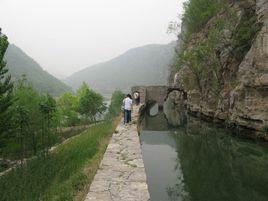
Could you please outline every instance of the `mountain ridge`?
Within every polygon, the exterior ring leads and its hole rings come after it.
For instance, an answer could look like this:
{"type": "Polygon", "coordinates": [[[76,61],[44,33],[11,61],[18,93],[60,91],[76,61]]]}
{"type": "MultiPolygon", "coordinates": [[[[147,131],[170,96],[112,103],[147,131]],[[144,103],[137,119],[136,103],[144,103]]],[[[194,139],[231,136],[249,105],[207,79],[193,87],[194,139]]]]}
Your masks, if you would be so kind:
{"type": "Polygon", "coordinates": [[[33,87],[42,93],[50,93],[55,96],[57,96],[62,93],[69,91],[72,91],[72,89],[54,76],[43,69],[40,64],[39,64],[31,57],[25,53],[22,49],[18,47],[14,44],[10,44],[7,50],[5,55],[5,59],[7,62],[7,68],[9,69],[9,73],[11,76],[13,81],[20,79],[22,75],[26,75],[26,78],[32,83],[33,87]]]}
{"type": "Polygon", "coordinates": [[[160,85],[167,84],[167,80],[169,71],[169,64],[173,58],[176,42],[172,42],[168,44],[151,44],[130,49],[116,57],[107,61],[87,67],[79,71],[74,73],[65,79],[64,82],[76,89],[82,84],[83,80],[88,84],[94,89],[99,91],[104,94],[110,94],[116,89],[120,89],[124,91],[128,91],[131,86],[136,85],[160,85]]]}

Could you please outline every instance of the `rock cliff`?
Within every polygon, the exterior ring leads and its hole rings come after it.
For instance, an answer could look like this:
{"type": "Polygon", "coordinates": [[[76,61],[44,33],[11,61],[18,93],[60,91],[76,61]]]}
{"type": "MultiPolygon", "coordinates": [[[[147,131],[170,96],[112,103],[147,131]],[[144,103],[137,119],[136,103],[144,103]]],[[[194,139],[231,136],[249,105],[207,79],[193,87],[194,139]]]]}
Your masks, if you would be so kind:
{"type": "Polygon", "coordinates": [[[247,0],[241,1],[237,0],[235,1],[227,1],[226,8],[222,9],[213,16],[204,24],[202,28],[187,36],[184,29],[178,40],[183,41],[177,49],[179,53],[176,64],[177,72],[171,75],[174,80],[169,84],[181,88],[188,93],[187,104],[187,108],[191,111],[215,120],[223,121],[229,124],[237,125],[258,131],[260,137],[268,139],[268,34],[268,0],[247,0]]]}

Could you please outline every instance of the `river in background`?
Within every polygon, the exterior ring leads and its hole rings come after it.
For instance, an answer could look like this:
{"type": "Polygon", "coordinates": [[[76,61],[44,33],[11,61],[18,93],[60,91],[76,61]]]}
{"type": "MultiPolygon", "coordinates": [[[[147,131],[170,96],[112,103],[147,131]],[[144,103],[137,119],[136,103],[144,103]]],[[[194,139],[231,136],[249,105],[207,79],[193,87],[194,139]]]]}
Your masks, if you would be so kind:
{"type": "Polygon", "coordinates": [[[152,201],[220,201],[268,201],[268,150],[267,143],[260,143],[249,140],[239,138],[233,135],[230,130],[218,127],[211,123],[208,123],[180,112],[175,115],[169,112],[159,112],[154,109],[145,114],[141,125],[142,129],[140,136],[142,147],[142,152],[146,171],[148,186],[152,201]]]}

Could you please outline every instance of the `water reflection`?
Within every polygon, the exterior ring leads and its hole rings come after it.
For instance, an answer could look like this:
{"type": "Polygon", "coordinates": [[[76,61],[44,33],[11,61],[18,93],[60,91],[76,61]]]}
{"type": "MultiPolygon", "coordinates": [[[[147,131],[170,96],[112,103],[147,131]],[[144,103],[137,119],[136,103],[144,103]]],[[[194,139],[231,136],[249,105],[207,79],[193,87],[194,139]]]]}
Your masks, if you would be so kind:
{"type": "Polygon", "coordinates": [[[184,201],[183,197],[188,196],[188,192],[184,189],[183,180],[183,176],[181,168],[178,162],[176,147],[176,142],[174,139],[173,134],[168,131],[143,131],[141,135],[143,157],[145,164],[146,173],[147,175],[148,185],[152,201],[177,200],[184,201]],[[178,182],[181,185],[177,185],[178,182]]]}
{"type": "Polygon", "coordinates": [[[168,120],[160,111],[156,117],[157,121],[151,120],[146,122],[146,126],[141,133],[142,151],[146,170],[149,189],[152,201],[178,200],[179,201],[262,201],[268,201],[268,151],[267,144],[257,144],[254,142],[232,137],[229,131],[191,117],[179,121],[179,127],[175,128],[166,123],[175,121],[168,120]],[[157,131],[153,130],[155,126],[157,131]],[[163,124],[162,128],[159,124],[163,124]]]}

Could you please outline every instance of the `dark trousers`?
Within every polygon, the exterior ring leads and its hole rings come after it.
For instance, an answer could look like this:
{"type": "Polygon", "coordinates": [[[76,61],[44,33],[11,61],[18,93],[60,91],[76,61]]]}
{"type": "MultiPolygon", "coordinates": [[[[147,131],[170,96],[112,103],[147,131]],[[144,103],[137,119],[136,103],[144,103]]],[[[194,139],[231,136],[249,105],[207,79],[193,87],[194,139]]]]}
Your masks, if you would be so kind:
{"type": "Polygon", "coordinates": [[[131,110],[124,110],[124,124],[127,123],[131,122],[131,110]]]}

